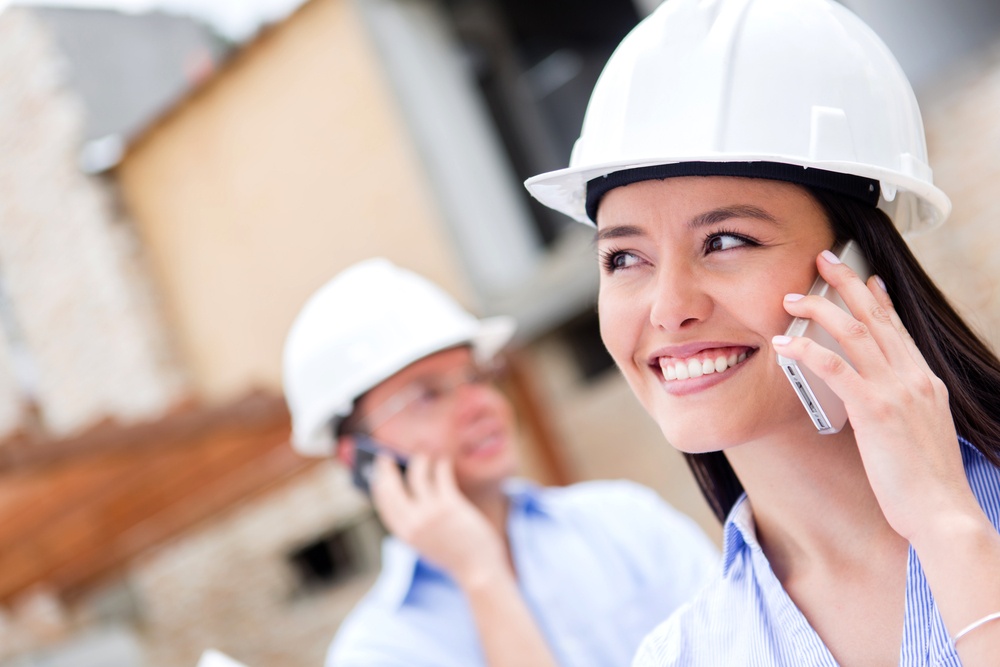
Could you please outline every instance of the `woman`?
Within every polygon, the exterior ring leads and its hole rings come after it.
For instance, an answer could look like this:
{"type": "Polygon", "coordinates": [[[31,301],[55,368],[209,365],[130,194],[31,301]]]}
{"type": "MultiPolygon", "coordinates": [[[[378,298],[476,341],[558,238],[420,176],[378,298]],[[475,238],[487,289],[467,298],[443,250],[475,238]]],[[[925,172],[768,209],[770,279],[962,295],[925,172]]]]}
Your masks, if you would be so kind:
{"type": "Polygon", "coordinates": [[[721,578],[648,638],[634,664],[739,665],[997,664],[1000,630],[1000,362],[955,313],[919,266],[899,234],[942,223],[951,208],[946,196],[933,185],[916,100],[901,70],[877,37],[845,8],[827,0],[668,0],[628,36],[609,62],[594,92],[570,168],[529,179],[528,190],[549,206],[596,225],[601,268],[599,304],[604,341],[631,387],[671,444],[685,452],[702,490],[725,527],[721,578]],[[850,423],[833,435],[818,434],[776,361],[779,354],[811,370],[843,400],[850,423]],[[840,342],[844,357],[807,338],[784,335],[792,317],[811,318],[840,342]],[[866,283],[829,251],[847,238],[856,241],[875,272],[866,283]],[[805,296],[818,273],[841,296],[850,313],[819,296],[805,296]]]}

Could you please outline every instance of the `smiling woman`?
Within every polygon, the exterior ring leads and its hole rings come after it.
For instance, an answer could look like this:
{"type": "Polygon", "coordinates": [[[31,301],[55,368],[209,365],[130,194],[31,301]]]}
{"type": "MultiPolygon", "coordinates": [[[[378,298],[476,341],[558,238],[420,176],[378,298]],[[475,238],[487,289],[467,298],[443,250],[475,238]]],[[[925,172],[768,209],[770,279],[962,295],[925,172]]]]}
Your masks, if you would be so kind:
{"type": "Polygon", "coordinates": [[[932,228],[947,218],[951,203],[931,180],[919,110],[909,84],[883,43],[851,13],[830,0],[668,0],[621,43],[598,82],[569,168],[528,179],[527,187],[540,201],[596,227],[601,273],[599,303],[602,338],[635,394],[671,444],[684,452],[707,499],[725,527],[723,567],[720,578],[646,640],[635,665],[798,664],[988,665],[1000,649],[1000,534],[1000,362],[953,310],[911,254],[900,232],[932,228]],[[850,423],[834,435],[819,434],[777,362],[779,354],[815,374],[844,404],[850,423]],[[786,334],[793,316],[814,321],[844,349],[843,357],[810,338],[786,334]],[[864,281],[830,250],[852,239],[875,273],[864,281]],[[842,298],[846,310],[809,291],[818,275],[842,298]]]}

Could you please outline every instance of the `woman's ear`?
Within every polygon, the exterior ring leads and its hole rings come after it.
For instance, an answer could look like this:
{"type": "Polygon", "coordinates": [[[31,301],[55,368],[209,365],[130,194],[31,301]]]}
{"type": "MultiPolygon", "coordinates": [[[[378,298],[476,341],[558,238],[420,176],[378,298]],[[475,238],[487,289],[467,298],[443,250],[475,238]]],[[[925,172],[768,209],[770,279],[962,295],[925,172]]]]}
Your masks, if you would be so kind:
{"type": "Polygon", "coordinates": [[[343,435],[338,437],[335,453],[335,458],[344,465],[349,468],[353,465],[355,454],[355,445],[353,437],[349,435],[343,435]]]}

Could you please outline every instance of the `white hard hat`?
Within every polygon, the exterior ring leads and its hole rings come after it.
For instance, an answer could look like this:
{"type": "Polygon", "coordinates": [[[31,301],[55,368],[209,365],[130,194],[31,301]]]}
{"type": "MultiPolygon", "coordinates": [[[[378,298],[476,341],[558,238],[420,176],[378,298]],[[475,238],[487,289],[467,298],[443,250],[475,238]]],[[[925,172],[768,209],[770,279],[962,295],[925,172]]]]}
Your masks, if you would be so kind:
{"type": "Polygon", "coordinates": [[[356,398],[420,358],[457,345],[471,344],[477,359],[488,360],[508,342],[515,328],[514,319],[503,316],[479,320],[464,310],[437,285],[380,257],[360,262],[342,271],[311,296],[295,319],[285,342],[283,358],[284,389],[292,418],[293,433],[292,444],[299,453],[309,456],[332,455],[335,445],[334,431],[339,420],[349,415],[356,398]]]}
{"type": "MultiPolygon", "coordinates": [[[[910,84],[889,50],[859,18],[832,0],[667,0],[628,35],[611,56],[592,93],[579,139],[574,146],[569,168],[538,175],[526,181],[526,187],[539,201],[580,221],[589,223],[596,211],[596,200],[587,205],[588,182],[625,170],[675,164],[700,166],[690,174],[757,175],[756,164],[782,172],[776,178],[811,184],[817,169],[828,175],[865,178],[876,199],[901,231],[928,229],[943,222],[952,208],[948,197],[933,184],[919,109],[910,84]]],[[[680,169],[663,175],[682,175],[690,172],[680,169]]]]}

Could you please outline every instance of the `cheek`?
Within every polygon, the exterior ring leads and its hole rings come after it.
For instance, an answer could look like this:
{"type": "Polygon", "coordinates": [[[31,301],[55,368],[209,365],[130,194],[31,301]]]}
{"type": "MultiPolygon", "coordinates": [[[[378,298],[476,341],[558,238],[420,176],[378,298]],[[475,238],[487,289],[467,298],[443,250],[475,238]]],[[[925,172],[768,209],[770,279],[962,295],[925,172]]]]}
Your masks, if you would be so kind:
{"type": "Polygon", "coordinates": [[[717,299],[717,303],[724,303],[727,311],[736,315],[746,327],[765,337],[769,335],[783,331],[790,319],[783,307],[783,297],[789,291],[788,274],[777,272],[768,272],[761,275],[755,280],[740,281],[736,289],[731,289],[725,297],[717,299]]]}
{"type": "Polygon", "coordinates": [[[734,314],[747,327],[766,337],[784,332],[792,318],[784,309],[783,302],[785,295],[789,293],[806,293],[814,281],[816,273],[813,263],[800,263],[792,267],[787,263],[775,263],[783,269],[770,268],[731,284],[728,289],[719,289],[714,292],[716,303],[724,307],[726,311],[734,314]]]}
{"type": "Polygon", "coordinates": [[[625,365],[630,357],[638,332],[637,322],[641,322],[642,316],[641,305],[634,299],[618,290],[607,287],[602,283],[598,298],[598,311],[601,337],[611,356],[619,366],[625,365]]]}

